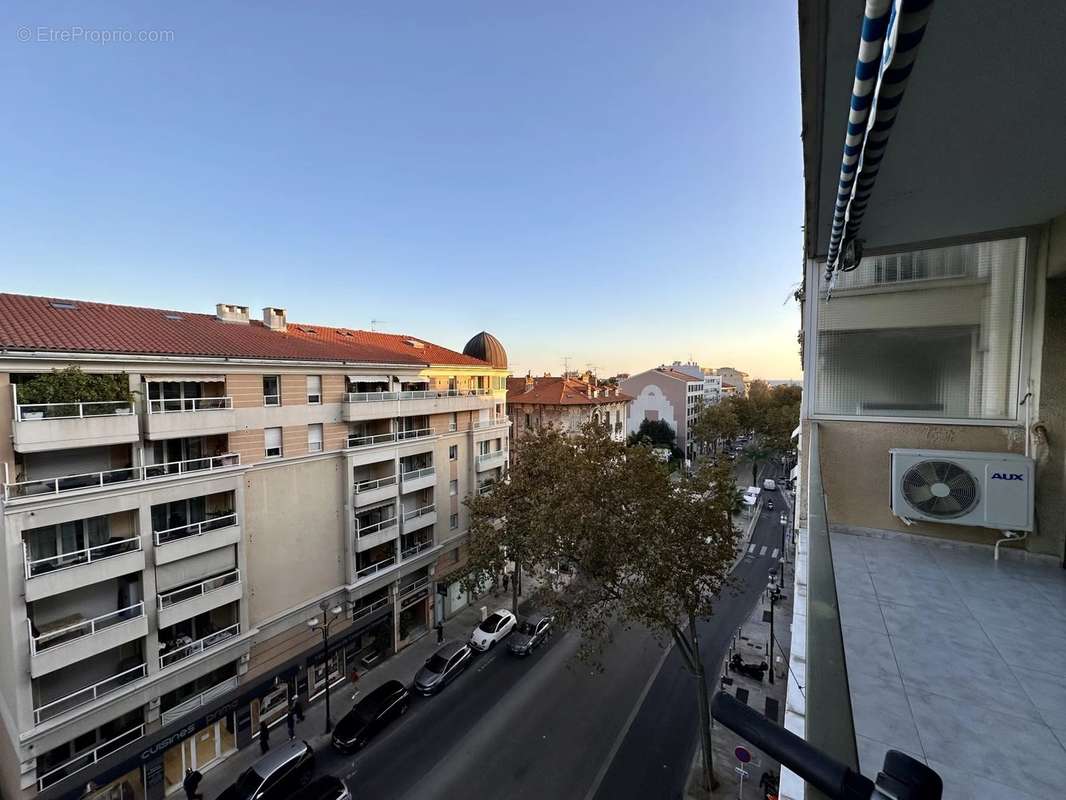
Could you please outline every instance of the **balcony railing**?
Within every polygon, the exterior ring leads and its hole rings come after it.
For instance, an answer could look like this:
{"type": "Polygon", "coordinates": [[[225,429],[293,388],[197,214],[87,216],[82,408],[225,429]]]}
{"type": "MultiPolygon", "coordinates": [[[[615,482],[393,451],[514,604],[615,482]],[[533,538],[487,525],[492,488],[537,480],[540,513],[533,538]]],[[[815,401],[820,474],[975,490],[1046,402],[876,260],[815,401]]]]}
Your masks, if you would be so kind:
{"type": "Polygon", "coordinates": [[[374,574],[388,567],[393,566],[396,562],[396,558],[394,554],[383,560],[357,570],[356,574],[357,580],[374,574]]]}
{"type": "Polygon", "coordinates": [[[364,525],[356,517],[356,531],[357,537],[367,536],[390,528],[396,526],[398,520],[396,516],[392,516],[381,520],[377,522],[364,525]]]}
{"type": "Polygon", "coordinates": [[[37,778],[38,790],[42,791],[49,786],[94,764],[107,755],[135,741],[144,735],[145,726],[143,723],[107,741],[84,753],[79,754],[63,764],[52,769],[37,778]]]}
{"type": "Polygon", "coordinates": [[[419,429],[402,430],[397,433],[397,438],[401,441],[406,441],[434,436],[434,432],[432,428],[421,428],[419,429]]]}
{"type": "Polygon", "coordinates": [[[203,535],[217,530],[234,526],[238,524],[238,515],[234,512],[193,523],[161,530],[153,533],[155,544],[159,546],[181,539],[203,535]]]}
{"type": "Polygon", "coordinates": [[[435,474],[435,467],[430,466],[402,473],[402,480],[405,482],[417,480],[421,478],[432,476],[435,474]]]}
{"type": "Polygon", "coordinates": [[[367,617],[375,611],[389,605],[391,601],[390,597],[386,596],[376,600],[369,604],[353,608],[352,620],[353,622],[367,617]]]}
{"type": "Polygon", "coordinates": [[[505,457],[506,451],[501,449],[501,450],[478,454],[476,457],[476,463],[480,465],[481,464],[487,463],[497,459],[501,459],[505,457]]]}
{"type": "Polygon", "coordinates": [[[23,481],[4,484],[4,497],[6,501],[13,498],[46,495],[55,495],[86,488],[99,488],[118,483],[145,481],[196,472],[209,472],[224,468],[240,465],[240,454],[228,453],[217,456],[116,469],[23,481]]]}
{"type": "Polygon", "coordinates": [[[226,586],[240,581],[240,573],[237,568],[222,575],[210,578],[193,585],[157,595],[157,606],[160,611],[173,605],[199,597],[226,586]]]}
{"type": "Polygon", "coordinates": [[[138,618],[144,615],[144,602],[139,603],[89,619],[84,620],[56,629],[34,634],[32,621],[27,618],[27,625],[30,632],[30,651],[33,656],[52,647],[76,640],[125,621],[138,618]]]}
{"type": "Polygon", "coordinates": [[[395,474],[382,478],[364,481],[360,482],[355,485],[355,493],[358,494],[389,486],[395,485],[397,481],[395,474]]]}
{"type": "Polygon", "coordinates": [[[232,397],[227,396],[220,397],[210,397],[175,399],[156,399],[148,401],[148,414],[186,412],[193,412],[232,409],[233,405],[232,397]]]}
{"type": "Polygon", "coordinates": [[[168,652],[164,652],[159,658],[160,668],[164,669],[173,664],[216,646],[222,642],[238,635],[240,631],[240,625],[237,623],[223,629],[210,634],[198,640],[189,642],[168,652]]]}
{"type": "Polygon", "coordinates": [[[481,485],[477,487],[477,492],[478,496],[485,496],[489,494],[495,489],[496,483],[494,482],[481,485]]]}
{"type": "Polygon", "coordinates": [[[350,403],[369,402],[374,402],[398,399],[399,392],[380,391],[378,392],[350,392],[345,394],[345,401],[350,403]]]}
{"type": "Polygon", "coordinates": [[[62,403],[16,404],[16,419],[21,422],[30,422],[40,420],[69,419],[79,419],[133,414],[133,404],[129,401],[105,401],[62,403]]]}
{"type": "Polygon", "coordinates": [[[477,420],[473,422],[472,429],[475,430],[510,424],[510,420],[506,415],[484,420],[477,420]]]}
{"type": "Polygon", "coordinates": [[[24,556],[24,573],[26,579],[72,567],[102,560],[126,553],[135,552],[141,550],[141,541],[139,537],[133,536],[78,550],[35,559],[31,558],[31,549],[28,542],[23,542],[24,556]]]}
{"type": "Polygon", "coordinates": [[[403,518],[405,522],[435,512],[435,504],[431,504],[409,511],[404,511],[403,518]]]}
{"type": "Polygon", "coordinates": [[[352,403],[365,402],[374,402],[390,400],[408,401],[413,400],[436,399],[455,397],[481,396],[486,394],[490,391],[486,389],[445,389],[443,390],[424,390],[402,391],[364,392],[346,393],[345,398],[346,402],[352,403]]]}
{"type": "Polygon", "coordinates": [[[402,550],[401,553],[401,560],[406,560],[413,557],[435,545],[431,537],[430,539],[415,544],[402,550]]]}
{"type": "Polygon", "coordinates": [[[347,442],[347,448],[353,448],[364,447],[378,445],[396,441],[396,433],[391,432],[387,433],[367,436],[349,436],[347,442]]]}
{"type": "Polygon", "coordinates": [[[116,690],[125,684],[143,677],[147,674],[147,664],[140,664],[89,686],[84,687],[34,709],[34,723],[39,724],[69,710],[91,702],[116,690]]]}
{"type": "Polygon", "coordinates": [[[193,710],[202,706],[212,699],[229,691],[238,685],[238,676],[233,676],[218,684],[190,698],[171,708],[161,712],[160,719],[164,726],[193,710]]]}
{"type": "Polygon", "coordinates": [[[428,576],[424,576],[405,586],[401,587],[398,592],[400,605],[401,609],[404,609],[421,599],[424,594],[428,593],[429,580],[428,576]]]}

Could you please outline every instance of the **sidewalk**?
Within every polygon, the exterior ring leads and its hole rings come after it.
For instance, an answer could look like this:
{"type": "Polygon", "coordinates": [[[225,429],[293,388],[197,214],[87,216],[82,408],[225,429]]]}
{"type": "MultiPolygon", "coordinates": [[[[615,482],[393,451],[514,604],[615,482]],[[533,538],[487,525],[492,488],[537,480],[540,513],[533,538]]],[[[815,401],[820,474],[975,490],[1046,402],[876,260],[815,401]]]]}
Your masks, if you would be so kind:
{"type": "MultiPolygon", "coordinates": [[[[334,724],[362,697],[388,680],[398,680],[408,686],[425,661],[438,647],[435,629],[431,630],[400,652],[361,675],[356,686],[346,680],[334,687],[330,694],[331,714],[334,724]]],[[[198,790],[209,800],[216,797],[261,755],[257,730],[252,743],[206,771],[198,790]]],[[[444,641],[466,640],[475,626],[480,622],[480,609],[484,605],[491,614],[496,608],[511,608],[511,594],[502,592],[497,597],[490,592],[444,622],[444,641]]],[[[317,752],[330,746],[330,737],[325,734],[325,709],[324,696],[320,696],[313,705],[305,706],[305,719],[295,725],[296,738],[306,740],[317,752]]],[[[288,740],[287,727],[284,720],[271,728],[269,742],[274,747],[288,740]]],[[[525,578],[527,592],[519,597],[520,605],[527,600],[535,585],[533,580],[525,578]]],[[[173,797],[184,797],[179,790],[173,797]]]]}

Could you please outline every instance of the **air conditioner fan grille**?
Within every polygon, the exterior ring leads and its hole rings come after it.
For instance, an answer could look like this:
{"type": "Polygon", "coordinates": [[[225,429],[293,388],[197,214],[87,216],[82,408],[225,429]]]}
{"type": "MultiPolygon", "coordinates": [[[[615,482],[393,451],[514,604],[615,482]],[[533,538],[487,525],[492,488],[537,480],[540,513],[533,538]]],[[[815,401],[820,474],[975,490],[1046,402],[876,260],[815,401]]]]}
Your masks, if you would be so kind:
{"type": "Polygon", "coordinates": [[[955,462],[931,460],[921,462],[910,467],[904,474],[901,481],[901,489],[903,496],[911,507],[927,516],[945,519],[955,518],[967,514],[976,504],[979,497],[979,487],[974,475],[955,462]]]}

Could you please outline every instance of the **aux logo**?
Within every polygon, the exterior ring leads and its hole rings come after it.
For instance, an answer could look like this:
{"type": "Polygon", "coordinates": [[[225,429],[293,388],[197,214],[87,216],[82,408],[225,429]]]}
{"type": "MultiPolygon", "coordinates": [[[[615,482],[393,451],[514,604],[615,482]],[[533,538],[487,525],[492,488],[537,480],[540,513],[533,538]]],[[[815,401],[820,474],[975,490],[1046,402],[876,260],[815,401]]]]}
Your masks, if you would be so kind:
{"type": "Polygon", "coordinates": [[[1017,473],[1005,473],[995,472],[990,476],[994,480],[1019,481],[1024,481],[1023,474],[1017,473]]]}

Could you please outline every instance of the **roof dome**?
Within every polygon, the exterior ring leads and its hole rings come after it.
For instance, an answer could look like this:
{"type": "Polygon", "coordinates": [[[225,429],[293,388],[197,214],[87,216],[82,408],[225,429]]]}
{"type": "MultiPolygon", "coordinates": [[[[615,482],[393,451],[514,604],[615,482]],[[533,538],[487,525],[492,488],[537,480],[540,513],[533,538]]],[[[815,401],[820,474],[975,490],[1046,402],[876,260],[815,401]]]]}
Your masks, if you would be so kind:
{"type": "Polygon", "coordinates": [[[470,339],[464,347],[463,354],[488,362],[496,369],[507,369],[507,356],[504,348],[497,338],[483,330],[470,339]]]}

